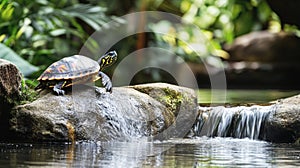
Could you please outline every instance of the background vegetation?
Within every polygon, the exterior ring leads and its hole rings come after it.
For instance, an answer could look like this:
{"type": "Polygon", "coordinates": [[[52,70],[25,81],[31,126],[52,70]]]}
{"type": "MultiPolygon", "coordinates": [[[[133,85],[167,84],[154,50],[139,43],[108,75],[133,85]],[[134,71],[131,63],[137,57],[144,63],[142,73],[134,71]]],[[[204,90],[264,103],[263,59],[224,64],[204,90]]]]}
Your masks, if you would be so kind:
{"type": "MultiPolygon", "coordinates": [[[[118,0],[62,0],[2,0],[0,3],[0,44],[0,58],[11,60],[18,65],[20,69],[28,79],[34,79],[48,66],[55,61],[67,56],[78,53],[80,49],[91,33],[97,30],[101,30],[102,26],[110,20],[114,20],[120,23],[116,27],[121,29],[124,23],[118,17],[135,11],[154,10],[162,11],[172,13],[181,16],[185,26],[177,27],[168,22],[163,20],[155,25],[147,25],[153,30],[165,28],[167,34],[174,35],[186,40],[186,42],[197,45],[201,48],[197,54],[189,49],[185,44],[167,35],[151,34],[145,34],[145,38],[140,39],[138,34],[123,40],[118,44],[115,47],[121,55],[125,55],[135,50],[139,47],[154,46],[160,46],[168,48],[188,61],[193,62],[201,62],[202,58],[214,56],[218,56],[226,59],[229,55],[221,48],[225,44],[230,44],[237,36],[257,30],[262,30],[279,31],[282,29],[279,18],[269,7],[265,0],[246,0],[244,1],[234,0],[140,0],[136,1],[132,0],[126,0],[122,1],[118,0]],[[202,33],[205,37],[206,41],[204,42],[198,38],[199,34],[195,33],[191,24],[196,25],[201,29],[202,33]]],[[[100,47],[95,43],[87,45],[90,49],[100,47]]],[[[286,31],[293,31],[298,32],[297,28],[286,27],[286,31]]]]}

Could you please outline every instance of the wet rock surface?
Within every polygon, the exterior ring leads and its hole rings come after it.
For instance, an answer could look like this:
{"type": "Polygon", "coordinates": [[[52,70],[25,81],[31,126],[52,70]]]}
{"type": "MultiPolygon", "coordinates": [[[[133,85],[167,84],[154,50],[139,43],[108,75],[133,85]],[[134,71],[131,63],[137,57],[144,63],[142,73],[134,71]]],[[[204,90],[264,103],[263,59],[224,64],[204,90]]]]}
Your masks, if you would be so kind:
{"type": "Polygon", "coordinates": [[[175,129],[167,130],[172,127],[176,128],[185,124],[179,122],[190,120],[191,126],[195,120],[196,110],[196,96],[193,90],[172,85],[166,84],[149,84],[147,85],[140,85],[128,87],[115,87],[112,94],[108,93],[102,88],[92,87],[84,85],[78,86],[67,92],[66,96],[56,96],[51,92],[45,93],[38,99],[31,103],[15,107],[11,112],[9,123],[11,138],[23,140],[56,141],[88,140],[105,141],[114,140],[125,141],[132,138],[147,137],[151,137],[155,139],[161,139],[180,136],[184,136],[188,132],[190,128],[183,127],[178,132],[174,132],[175,129]],[[152,90],[150,93],[144,90],[152,90]]]}
{"type": "Polygon", "coordinates": [[[292,97],[276,101],[275,104],[276,110],[272,113],[270,114],[268,119],[266,122],[265,130],[267,134],[266,139],[266,140],[274,142],[292,142],[299,141],[300,139],[300,95],[297,95],[292,97]]]}

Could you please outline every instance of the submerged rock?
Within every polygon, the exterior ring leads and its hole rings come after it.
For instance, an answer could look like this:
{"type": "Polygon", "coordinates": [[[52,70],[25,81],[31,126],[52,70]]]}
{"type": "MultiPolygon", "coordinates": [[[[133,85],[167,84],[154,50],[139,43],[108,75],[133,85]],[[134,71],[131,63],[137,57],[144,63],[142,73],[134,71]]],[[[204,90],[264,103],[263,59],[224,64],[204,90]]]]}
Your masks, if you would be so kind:
{"type": "Polygon", "coordinates": [[[144,85],[139,85],[128,87],[115,87],[112,94],[108,93],[102,88],[92,87],[84,85],[75,87],[64,96],[56,96],[51,93],[47,93],[35,101],[31,103],[15,107],[11,112],[9,125],[11,133],[11,138],[17,139],[54,141],[93,140],[100,141],[119,140],[123,141],[141,137],[153,137],[156,139],[162,139],[174,137],[183,137],[190,129],[196,117],[196,96],[193,90],[168,84],[148,84],[144,85]],[[181,129],[175,130],[180,127],[181,129]]]}

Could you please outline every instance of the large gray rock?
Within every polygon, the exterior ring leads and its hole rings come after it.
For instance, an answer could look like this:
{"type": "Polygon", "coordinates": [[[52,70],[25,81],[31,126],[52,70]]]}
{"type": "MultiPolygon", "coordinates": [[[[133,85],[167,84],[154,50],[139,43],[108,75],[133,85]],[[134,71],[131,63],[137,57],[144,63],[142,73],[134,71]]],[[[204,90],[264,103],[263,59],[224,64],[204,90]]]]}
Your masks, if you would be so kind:
{"type": "Polygon", "coordinates": [[[266,136],[266,140],[276,142],[293,142],[298,141],[299,143],[300,137],[300,95],[297,95],[292,97],[276,101],[275,103],[275,107],[276,107],[275,111],[270,114],[265,126],[266,136]]]}
{"type": "Polygon", "coordinates": [[[31,103],[15,107],[11,112],[10,125],[11,134],[13,139],[32,140],[59,141],[88,140],[104,141],[115,140],[128,140],[132,138],[147,137],[152,137],[156,139],[161,139],[184,136],[188,132],[196,117],[196,96],[193,90],[172,85],[166,84],[149,84],[127,87],[115,87],[112,94],[106,92],[101,88],[86,86],[75,87],[64,96],[56,96],[51,93],[47,93],[35,101],[31,103]],[[176,130],[179,125],[181,129],[176,130]]]}

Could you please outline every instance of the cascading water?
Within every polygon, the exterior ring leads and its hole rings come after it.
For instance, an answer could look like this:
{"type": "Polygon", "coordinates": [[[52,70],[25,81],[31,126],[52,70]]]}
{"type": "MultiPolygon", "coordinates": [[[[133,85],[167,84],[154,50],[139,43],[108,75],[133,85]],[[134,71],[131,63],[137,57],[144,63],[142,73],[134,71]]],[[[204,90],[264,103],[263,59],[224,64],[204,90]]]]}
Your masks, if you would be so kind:
{"type": "Polygon", "coordinates": [[[201,112],[193,128],[194,134],[197,136],[203,136],[216,137],[214,136],[223,137],[245,138],[256,139],[263,139],[264,135],[263,129],[265,121],[270,113],[275,110],[275,106],[257,106],[245,107],[247,106],[232,107],[228,108],[224,107],[198,107],[201,112]]]}

